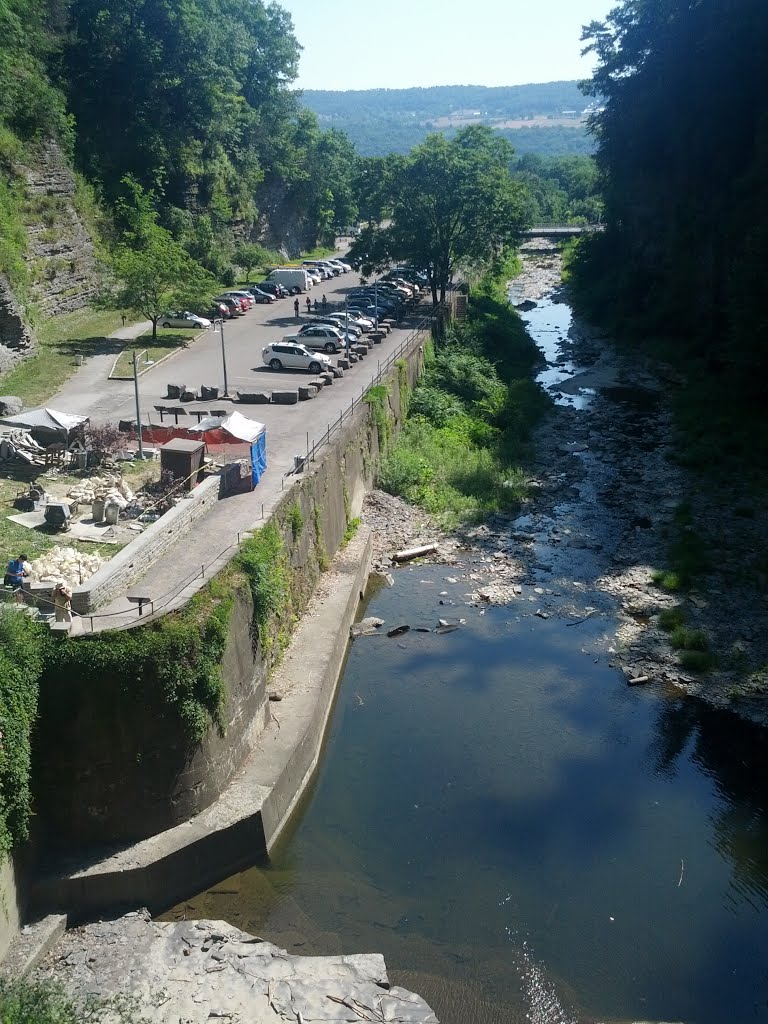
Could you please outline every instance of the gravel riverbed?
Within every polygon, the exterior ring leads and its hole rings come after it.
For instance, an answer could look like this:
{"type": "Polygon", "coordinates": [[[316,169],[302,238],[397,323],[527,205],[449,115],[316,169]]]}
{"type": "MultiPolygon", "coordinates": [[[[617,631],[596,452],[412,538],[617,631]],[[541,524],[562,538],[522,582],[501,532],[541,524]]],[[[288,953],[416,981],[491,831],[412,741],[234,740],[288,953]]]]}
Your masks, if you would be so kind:
{"type": "MultiPolygon", "coordinates": [[[[450,564],[451,604],[479,611],[490,602],[515,606],[518,613],[562,620],[579,644],[579,622],[596,617],[604,626],[596,640],[583,643],[583,655],[615,665],[630,684],[674,688],[763,724],[768,723],[768,631],[766,627],[766,576],[757,559],[768,538],[768,516],[762,508],[746,508],[736,480],[702,483],[674,462],[675,430],[669,399],[671,370],[652,365],[639,353],[617,348],[607,336],[574,317],[558,339],[556,354],[549,351],[548,370],[561,371],[547,389],[557,403],[536,430],[529,464],[530,496],[516,513],[493,516],[484,524],[444,535],[425,513],[392,496],[375,491],[366,498],[363,517],[375,533],[374,568],[391,572],[394,550],[438,540],[439,553],[429,560],[450,564]],[[669,546],[683,502],[689,510],[690,527],[702,538],[711,566],[688,592],[667,593],[652,582],[653,571],[669,567],[669,546]],[[681,604],[687,627],[706,632],[716,665],[704,674],[685,669],[658,621],[659,612],[681,604]]],[[[565,301],[557,252],[524,252],[524,270],[510,288],[513,302],[557,305],[565,301]]]]}

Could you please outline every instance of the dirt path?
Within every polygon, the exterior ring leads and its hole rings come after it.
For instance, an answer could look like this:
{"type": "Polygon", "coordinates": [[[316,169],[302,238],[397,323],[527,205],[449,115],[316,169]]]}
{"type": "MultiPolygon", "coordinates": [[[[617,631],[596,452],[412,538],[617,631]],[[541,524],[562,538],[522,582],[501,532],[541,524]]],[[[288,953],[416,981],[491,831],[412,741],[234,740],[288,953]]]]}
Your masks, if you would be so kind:
{"type": "MultiPolygon", "coordinates": [[[[523,315],[545,340],[549,365],[539,378],[557,403],[535,433],[535,454],[530,464],[531,496],[517,516],[494,516],[485,524],[441,541],[441,560],[454,563],[458,575],[473,585],[468,607],[494,603],[511,604],[519,614],[559,619],[569,643],[580,644],[585,656],[614,665],[631,682],[691,694],[761,723],[768,723],[767,683],[766,577],[757,557],[768,537],[767,514],[741,504],[737,486],[725,481],[714,491],[693,479],[675,463],[674,426],[665,382],[640,355],[617,350],[606,337],[570,318],[556,289],[561,268],[556,253],[528,255],[524,274],[514,282],[513,301],[532,300],[537,309],[523,315]],[[653,583],[653,571],[669,567],[669,543],[683,532],[696,530],[711,565],[689,592],[668,593],[653,583]],[[688,628],[706,633],[715,664],[702,674],[683,666],[668,633],[659,627],[659,612],[679,606],[688,628]],[[578,626],[589,617],[603,624],[596,641],[581,640],[578,626]]],[[[388,550],[434,536],[426,517],[391,497],[372,495],[365,516],[381,533],[380,565],[385,567],[388,550]]]]}

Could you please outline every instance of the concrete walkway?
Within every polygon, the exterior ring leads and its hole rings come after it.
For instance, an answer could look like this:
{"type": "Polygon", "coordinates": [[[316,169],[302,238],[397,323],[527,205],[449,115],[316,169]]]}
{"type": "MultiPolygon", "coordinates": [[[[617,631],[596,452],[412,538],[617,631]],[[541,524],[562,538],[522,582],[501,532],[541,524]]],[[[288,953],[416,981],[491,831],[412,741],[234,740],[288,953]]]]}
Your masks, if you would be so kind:
{"type": "MultiPolygon", "coordinates": [[[[109,381],[109,375],[119,351],[110,351],[89,357],[79,369],[65,383],[47,404],[52,408],[68,412],[80,412],[98,421],[108,419],[114,415],[113,411],[116,401],[123,401],[126,390],[126,381],[109,381]]],[[[108,336],[117,341],[129,341],[137,338],[151,328],[151,322],[143,321],[122,328],[108,336]]]]}

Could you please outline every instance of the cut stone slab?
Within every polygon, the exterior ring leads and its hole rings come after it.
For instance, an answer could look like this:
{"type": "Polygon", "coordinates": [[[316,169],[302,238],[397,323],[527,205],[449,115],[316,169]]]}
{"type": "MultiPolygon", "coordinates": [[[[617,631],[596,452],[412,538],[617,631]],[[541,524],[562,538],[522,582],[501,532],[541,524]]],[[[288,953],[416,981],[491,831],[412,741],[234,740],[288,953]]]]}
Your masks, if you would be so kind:
{"type": "Polygon", "coordinates": [[[350,365],[350,360],[346,358],[339,358],[337,361],[337,367],[343,370],[349,369],[350,365]]]}
{"type": "Polygon", "coordinates": [[[300,385],[298,388],[299,401],[304,401],[314,399],[319,390],[314,386],[309,384],[307,385],[300,385]]]}
{"type": "Polygon", "coordinates": [[[238,402],[250,404],[269,404],[273,398],[270,392],[245,392],[237,391],[238,402]]]}
{"type": "Polygon", "coordinates": [[[327,371],[320,374],[320,378],[324,380],[327,385],[332,385],[334,381],[334,375],[331,371],[327,371]]]}
{"type": "Polygon", "coordinates": [[[299,399],[298,390],[289,391],[272,391],[272,404],[291,405],[297,404],[299,399]]]}
{"type": "Polygon", "coordinates": [[[22,412],[23,408],[23,404],[20,398],[16,396],[5,395],[7,396],[0,396],[0,416],[9,416],[16,415],[22,412]]]}
{"type": "Polygon", "coordinates": [[[152,1024],[208,1024],[209,1020],[246,1021],[250,1024],[273,1024],[277,1021],[304,1021],[319,1024],[363,1019],[387,1021],[391,1024],[439,1024],[433,1011],[421,997],[400,987],[390,987],[382,955],[373,953],[317,957],[300,957],[220,921],[156,922],[143,910],[118,919],[90,924],[64,935],[32,977],[34,981],[57,980],[73,998],[84,1001],[90,993],[105,998],[125,994],[141,1002],[136,1013],[152,1024]]]}
{"type": "Polygon", "coordinates": [[[318,378],[309,382],[309,385],[320,391],[325,387],[327,382],[322,378],[318,378]]]}

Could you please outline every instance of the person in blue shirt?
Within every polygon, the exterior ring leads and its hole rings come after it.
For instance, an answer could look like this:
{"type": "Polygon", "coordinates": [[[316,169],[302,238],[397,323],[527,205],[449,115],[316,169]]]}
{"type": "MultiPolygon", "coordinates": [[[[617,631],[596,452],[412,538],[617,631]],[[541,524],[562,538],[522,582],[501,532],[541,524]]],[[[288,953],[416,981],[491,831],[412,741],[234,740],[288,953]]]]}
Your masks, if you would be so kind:
{"type": "Polygon", "coordinates": [[[9,560],[4,579],[4,584],[14,590],[20,590],[23,585],[24,578],[29,576],[31,569],[28,560],[28,556],[22,552],[17,558],[9,560]]]}

